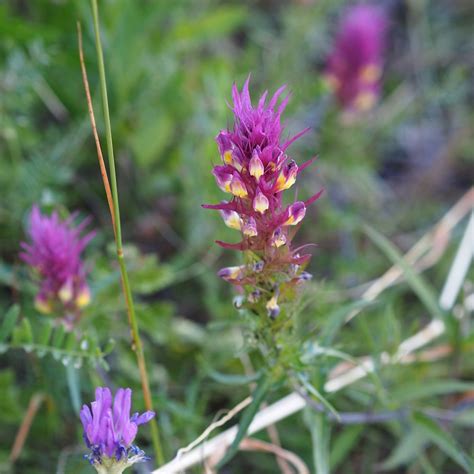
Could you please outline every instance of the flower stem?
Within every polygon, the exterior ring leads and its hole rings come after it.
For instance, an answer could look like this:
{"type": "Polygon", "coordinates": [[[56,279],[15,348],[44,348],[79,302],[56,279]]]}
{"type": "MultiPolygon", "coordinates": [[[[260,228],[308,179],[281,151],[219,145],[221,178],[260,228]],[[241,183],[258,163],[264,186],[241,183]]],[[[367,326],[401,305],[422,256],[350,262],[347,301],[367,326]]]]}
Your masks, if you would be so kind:
{"type": "MultiPolygon", "coordinates": [[[[113,218],[117,256],[120,269],[122,285],[126,303],[129,324],[133,343],[132,347],[136,354],[145,405],[147,410],[153,410],[152,400],[142,344],[137,321],[132,293],[129,280],[123,253],[123,247],[121,227],[119,201],[112,136],[107,90],[105,69],[100,34],[98,5],[96,0],[91,0],[94,23],[95,38],[96,44],[102,101],[105,125],[108,159],[113,205],[113,218]]],[[[164,464],[164,460],[156,418],[150,420],[153,447],[158,465],[164,464]]]]}

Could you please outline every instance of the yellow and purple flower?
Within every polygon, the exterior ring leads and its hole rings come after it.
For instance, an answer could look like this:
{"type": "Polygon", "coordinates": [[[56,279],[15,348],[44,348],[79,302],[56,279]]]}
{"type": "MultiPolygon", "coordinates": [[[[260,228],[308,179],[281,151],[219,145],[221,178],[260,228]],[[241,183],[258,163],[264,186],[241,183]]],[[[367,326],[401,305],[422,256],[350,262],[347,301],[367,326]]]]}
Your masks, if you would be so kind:
{"type": "Polygon", "coordinates": [[[381,8],[373,5],[357,5],[349,9],[343,18],[337,34],[333,49],[327,60],[326,77],[339,102],[348,111],[364,111],[373,107],[377,101],[380,93],[381,78],[383,70],[383,58],[385,46],[387,26],[388,22],[385,14],[381,8]]]}
{"type": "Polygon", "coordinates": [[[93,237],[94,231],[81,236],[88,223],[87,219],[77,226],[73,225],[74,213],[69,219],[61,220],[55,211],[49,216],[41,214],[39,208],[35,204],[30,215],[28,229],[29,243],[21,242],[23,250],[20,254],[21,259],[32,267],[38,275],[40,288],[35,300],[35,305],[38,310],[46,314],[58,311],[62,312],[62,316],[68,319],[76,317],[82,308],[90,302],[90,291],[86,279],[86,272],[81,257],[82,252],[93,237]]]}
{"type": "Polygon", "coordinates": [[[95,392],[95,399],[90,406],[83,405],[80,416],[84,431],[84,439],[87,446],[92,452],[86,457],[99,473],[120,473],[128,467],[138,462],[142,462],[147,460],[145,453],[133,444],[139,425],[149,422],[156,414],[150,410],[140,415],[136,413],[130,417],[132,392],[130,388],[118,388],[114,400],[109,388],[98,387],[95,392]]]}
{"type": "Polygon", "coordinates": [[[276,275],[284,275],[285,282],[293,282],[296,275],[310,258],[310,254],[302,255],[291,249],[291,241],[295,233],[294,226],[300,224],[306,213],[306,207],[317,199],[321,193],[317,193],[306,201],[298,201],[288,206],[284,206],[282,198],[283,191],[290,189],[295,183],[298,175],[313,159],[306,162],[299,167],[287,152],[290,145],[309,129],[304,130],[286,141],[282,140],[283,127],[281,123],[281,116],[288,102],[288,96],[279,101],[286,86],[280,87],[267,102],[267,91],[260,98],[256,107],[252,105],[249,92],[249,78],[240,93],[235,84],[232,89],[234,121],[234,128],[221,131],[216,138],[222,162],[212,170],[220,189],[230,195],[230,199],[214,205],[203,205],[207,208],[219,210],[227,227],[240,231],[241,241],[237,243],[216,242],[223,247],[247,252],[259,260],[249,265],[224,268],[218,273],[222,278],[240,286],[248,284],[254,301],[256,288],[265,286],[258,294],[267,294],[268,314],[278,315],[275,285],[279,287],[283,283],[276,275]]]}

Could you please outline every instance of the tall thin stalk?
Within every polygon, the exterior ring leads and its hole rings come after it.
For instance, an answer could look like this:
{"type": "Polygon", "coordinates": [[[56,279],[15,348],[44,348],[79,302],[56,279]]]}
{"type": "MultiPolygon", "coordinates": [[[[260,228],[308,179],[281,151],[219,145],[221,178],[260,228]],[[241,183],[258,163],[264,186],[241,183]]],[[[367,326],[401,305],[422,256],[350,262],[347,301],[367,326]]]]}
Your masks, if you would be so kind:
{"type": "MultiPolygon", "coordinates": [[[[143,395],[147,410],[153,410],[153,406],[142,343],[140,337],[132,293],[123,253],[123,248],[118,191],[115,166],[114,152],[109,110],[105,70],[101,40],[100,35],[99,16],[97,0],[91,0],[94,23],[95,39],[97,52],[102,103],[104,116],[108,158],[113,209],[112,217],[113,221],[118,262],[120,267],[122,286],[126,302],[128,318],[133,343],[132,347],[135,352],[139,369],[143,395]]],[[[156,419],[150,421],[153,446],[157,462],[160,465],[164,463],[164,459],[156,419]]]]}

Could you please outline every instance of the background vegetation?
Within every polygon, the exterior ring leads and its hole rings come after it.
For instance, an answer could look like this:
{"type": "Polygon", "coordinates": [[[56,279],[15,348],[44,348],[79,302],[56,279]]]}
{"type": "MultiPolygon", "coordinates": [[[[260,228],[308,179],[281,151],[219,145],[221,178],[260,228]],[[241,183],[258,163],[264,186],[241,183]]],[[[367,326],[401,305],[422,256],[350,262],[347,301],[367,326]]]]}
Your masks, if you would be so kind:
{"type": "MultiPolygon", "coordinates": [[[[396,350],[400,342],[424,326],[432,316],[408,280],[384,292],[348,325],[340,324],[369,283],[394,263],[367,235],[363,223],[377,229],[405,252],[473,185],[473,35],[474,9],[471,1],[394,0],[381,2],[391,20],[381,103],[371,112],[348,122],[322,79],[325,59],[331,47],[338,18],[351,1],[265,0],[232,1],[204,0],[150,1],[110,0],[100,2],[102,26],[126,250],[156,408],[167,460],[199,435],[221,409],[228,409],[250,394],[247,381],[226,376],[243,374],[250,364],[259,368],[258,355],[246,340],[241,318],[232,303],[233,289],[215,276],[221,266],[237,263],[238,256],[213,244],[216,239],[233,240],[217,214],[200,208],[201,203],[215,202],[222,197],[210,172],[218,157],[214,136],[230,122],[230,86],[235,81],[240,86],[250,72],[253,96],[287,83],[292,95],[285,117],[289,134],[310,125],[311,131],[291,148],[297,163],[318,154],[318,161],[304,173],[297,194],[307,197],[324,186],[325,196],[310,208],[297,240],[318,243],[309,270],[315,277],[306,290],[298,320],[299,335],[310,345],[329,333],[328,344],[354,357],[396,350]]],[[[21,473],[92,472],[84,460],[78,411],[80,404],[91,400],[95,385],[134,387],[134,407],[141,409],[140,382],[130,341],[107,207],[90,129],[78,58],[76,20],[82,23],[87,67],[96,106],[99,111],[98,76],[89,3],[84,1],[8,0],[0,4],[0,191],[0,326],[13,302],[19,303],[21,311],[12,334],[0,336],[0,471],[21,473]],[[35,287],[17,254],[32,203],[67,214],[71,209],[92,217],[97,234],[87,253],[93,299],[78,326],[89,342],[78,347],[56,332],[46,337],[48,350],[39,351],[29,343],[28,330],[38,335],[46,320],[32,307],[35,287]],[[34,396],[41,403],[19,457],[11,462],[13,439],[34,396]]],[[[326,461],[332,472],[464,473],[474,452],[474,408],[464,409],[461,415],[433,427],[417,410],[435,409],[451,413],[462,404],[473,404],[473,274],[471,269],[454,310],[445,315],[450,331],[436,343],[450,346],[451,354],[438,360],[403,366],[377,367],[375,375],[327,398],[341,412],[408,409],[410,416],[381,423],[339,424],[313,411],[293,416],[278,425],[282,445],[300,456],[314,472],[313,454],[326,461]]],[[[424,274],[424,283],[436,296],[440,293],[465,224],[455,229],[442,256],[424,274]]],[[[272,455],[245,452],[225,468],[225,472],[278,472],[272,455]]],[[[319,388],[338,360],[326,355],[315,358],[309,380],[319,388]]],[[[270,402],[288,393],[288,385],[271,393],[270,402]]]]}

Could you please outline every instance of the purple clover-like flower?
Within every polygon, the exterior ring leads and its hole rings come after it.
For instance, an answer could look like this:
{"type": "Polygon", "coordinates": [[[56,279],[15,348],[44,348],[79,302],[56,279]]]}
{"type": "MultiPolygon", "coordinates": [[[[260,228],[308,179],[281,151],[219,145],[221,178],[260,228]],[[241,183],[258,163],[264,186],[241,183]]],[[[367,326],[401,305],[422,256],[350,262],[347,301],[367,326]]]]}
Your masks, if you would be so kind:
{"type": "Polygon", "coordinates": [[[88,223],[87,219],[77,226],[73,225],[74,214],[68,220],[61,220],[56,211],[49,216],[41,214],[39,208],[35,204],[30,215],[28,229],[29,243],[21,242],[23,250],[20,254],[21,259],[28,264],[37,272],[40,282],[40,288],[35,300],[35,305],[38,310],[44,313],[51,313],[55,311],[63,311],[65,319],[76,318],[81,309],[90,302],[90,291],[85,278],[86,274],[81,258],[81,254],[94,235],[93,231],[81,237],[81,234],[88,223]]]}
{"type": "Polygon", "coordinates": [[[114,400],[109,388],[97,387],[95,393],[95,398],[90,407],[84,404],[79,415],[84,429],[84,439],[87,446],[92,452],[86,457],[100,474],[119,474],[128,467],[138,462],[142,462],[148,459],[143,451],[132,444],[137,434],[138,426],[148,422],[156,415],[153,411],[147,411],[140,415],[136,413],[130,416],[132,392],[130,388],[118,388],[114,400]]]}
{"type": "Polygon", "coordinates": [[[281,116],[288,102],[288,96],[278,102],[286,86],[278,89],[268,102],[266,92],[262,95],[255,108],[251,103],[248,78],[240,93],[234,83],[232,91],[235,121],[233,129],[221,131],[216,138],[222,162],[213,169],[217,184],[223,191],[230,194],[230,200],[214,205],[204,205],[205,208],[220,210],[224,223],[229,227],[240,231],[242,239],[239,243],[216,242],[223,247],[246,252],[248,263],[237,267],[224,268],[217,273],[224,279],[239,286],[247,287],[247,303],[255,305],[266,303],[267,314],[276,315],[279,311],[276,301],[284,286],[298,282],[302,267],[310,258],[310,254],[302,255],[290,246],[297,226],[305,216],[307,206],[318,198],[321,193],[317,193],[306,201],[297,201],[285,207],[282,198],[283,192],[293,186],[299,173],[314,160],[310,160],[299,167],[287,153],[288,147],[309,129],[304,130],[286,141],[282,140],[283,126],[281,122],[281,116]]]}
{"type": "Polygon", "coordinates": [[[357,5],[349,9],[344,16],[340,25],[333,48],[327,62],[326,76],[340,104],[348,111],[366,111],[374,106],[380,94],[380,81],[382,73],[386,31],[388,22],[385,14],[381,8],[373,5],[357,5]]]}

